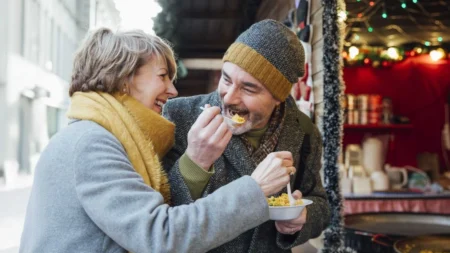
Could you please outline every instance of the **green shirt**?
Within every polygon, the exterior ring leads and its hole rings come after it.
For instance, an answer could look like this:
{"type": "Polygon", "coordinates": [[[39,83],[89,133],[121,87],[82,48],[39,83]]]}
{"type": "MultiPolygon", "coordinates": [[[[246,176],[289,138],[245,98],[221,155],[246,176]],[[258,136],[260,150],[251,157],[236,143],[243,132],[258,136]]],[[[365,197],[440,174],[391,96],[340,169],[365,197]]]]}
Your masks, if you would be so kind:
{"type": "MultiPolygon", "coordinates": [[[[202,194],[204,189],[210,178],[214,173],[214,166],[208,171],[206,171],[194,162],[185,154],[179,159],[179,166],[180,172],[186,184],[190,191],[191,195],[194,200],[200,198],[202,194]]],[[[264,134],[267,130],[268,126],[265,126],[264,128],[252,130],[245,134],[245,136],[252,146],[256,149],[259,147],[261,139],[264,134]]]]}
{"type": "Polygon", "coordinates": [[[256,149],[259,147],[260,143],[260,142],[264,134],[267,130],[268,129],[268,125],[265,126],[265,127],[258,129],[252,130],[246,133],[245,134],[246,139],[248,140],[255,150],[256,149]]]}

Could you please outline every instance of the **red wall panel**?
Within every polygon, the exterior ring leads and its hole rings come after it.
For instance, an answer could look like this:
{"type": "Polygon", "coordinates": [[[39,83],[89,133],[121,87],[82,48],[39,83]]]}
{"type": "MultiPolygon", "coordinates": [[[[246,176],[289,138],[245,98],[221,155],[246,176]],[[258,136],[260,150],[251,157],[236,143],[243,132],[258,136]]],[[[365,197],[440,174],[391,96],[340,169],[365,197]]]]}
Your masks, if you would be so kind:
{"type": "MultiPolygon", "coordinates": [[[[358,94],[378,94],[392,98],[394,114],[408,117],[413,125],[413,129],[401,130],[394,130],[395,137],[394,148],[388,156],[388,162],[398,166],[409,165],[416,166],[416,155],[421,152],[429,152],[438,153],[440,157],[441,167],[444,167],[441,148],[441,133],[444,122],[444,104],[449,96],[450,84],[450,62],[444,59],[438,62],[432,62],[427,54],[416,57],[410,58],[389,68],[355,67],[344,67],[344,79],[346,86],[345,93],[358,94]]],[[[370,131],[352,130],[345,130],[344,141],[344,146],[349,143],[360,143],[365,134],[370,134],[370,131]]]]}

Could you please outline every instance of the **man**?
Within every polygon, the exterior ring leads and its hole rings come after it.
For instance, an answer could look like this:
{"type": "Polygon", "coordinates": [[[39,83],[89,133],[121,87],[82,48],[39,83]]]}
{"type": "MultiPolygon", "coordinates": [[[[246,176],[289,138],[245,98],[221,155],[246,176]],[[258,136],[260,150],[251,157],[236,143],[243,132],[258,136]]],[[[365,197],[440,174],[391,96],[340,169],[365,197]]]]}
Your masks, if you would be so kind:
{"type": "Polygon", "coordinates": [[[319,235],[328,223],[330,213],[325,192],[319,175],[322,145],[320,133],[310,119],[299,111],[293,99],[289,95],[292,86],[304,72],[304,53],[303,48],[295,34],[282,24],[273,20],[264,20],[253,25],[236,39],[224,55],[222,74],[217,91],[204,95],[171,100],[165,106],[164,115],[176,124],[176,144],[163,161],[168,174],[172,189],[172,200],[175,205],[186,204],[213,192],[222,186],[244,175],[249,175],[266,156],[275,151],[289,151],[292,155],[296,171],[291,180],[296,198],[310,198],[314,203],[306,208],[296,219],[288,221],[269,221],[240,235],[233,240],[211,251],[214,252],[290,252],[291,248],[319,235]],[[235,125],[222,118],[231,117],[236,114],[244,118],[246,123],[235,125]],[[205,111],[199,108],[206,105],[205,111]],[[230,140],[229,131],[233,134],[230,140]]]}

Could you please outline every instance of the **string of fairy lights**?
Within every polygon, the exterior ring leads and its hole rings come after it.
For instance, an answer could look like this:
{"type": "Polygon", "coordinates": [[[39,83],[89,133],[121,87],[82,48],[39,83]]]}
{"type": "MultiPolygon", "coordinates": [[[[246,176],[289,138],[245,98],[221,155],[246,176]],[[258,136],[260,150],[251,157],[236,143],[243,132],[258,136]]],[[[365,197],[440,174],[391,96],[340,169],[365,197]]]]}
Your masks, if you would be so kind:
{"type": "MultiPolygon", "coordinates": [[[[344,62],[347,66],[355,66],[366,65],[374,67],[388,67],[407,58],[425,54],[429,55],[431,61],[437,61],[450,59],[449,49],[448,45],[444,43],[445,39],[450,33],[450,29],[438,19],[440,14],[433,13],[429,13],[419,0],[349,0],[352,5],[351,13],[345,10],[340,10],[338,14],[340,22],[346,22],[347,26],[345,38],[345,50],[342,54],[344,62]],[[416,33],[412,33],[404,30],[401,25],[396,24],[396,20],[409,20],[410,24],[414,24],[419,32],[424,27],[417,18],[422,16],[427,22],[436,26],[436,30],[442,32],[435,32],[432,36],[425,39],[419,38],[416,33]],[[379,26],[381,21],[386,25],[381,29],[393,31],[410,43],[407,45],[403,45],[388,46],[393,43],[393,35],[388,36],[376,30],[377,27],[372,26],[371,23],[377,24],[377,20],[379,26]],[[374,38],[386,45],[374,46],[367,38],[374,38]]],[[[447,15],[444,11],[441,15],[447,15]]],[[[450,10],[449,6],[445,7],[450,10]]]]}

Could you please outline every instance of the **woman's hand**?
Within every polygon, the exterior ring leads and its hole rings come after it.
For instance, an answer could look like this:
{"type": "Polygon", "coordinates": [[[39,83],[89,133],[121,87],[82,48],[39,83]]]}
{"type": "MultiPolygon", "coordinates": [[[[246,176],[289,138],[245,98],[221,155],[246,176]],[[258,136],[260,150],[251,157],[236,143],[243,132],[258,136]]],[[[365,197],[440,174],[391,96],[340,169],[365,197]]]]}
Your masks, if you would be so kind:
{"type": "Polygon", "coordinates": [[[251,176],[260,186],[266,197],[273,195],[277,193],[283,189],[290,181],[290,175],[296,172],[296,170],[293,166],[293,160],[292,155],[289,151],[272,152],[259,164],[251,176]]]}
{"type": "Polygon", "coordinates": [[[211,107],[207,104],[204,110],[197,119],[191,128],[188,134],[188,145],[186,153],[190,159],[206,171],[208,171],[215,161],[221,156],[230,140],[232,136],[232,134],[220,113],[220,107],[211,107]]]}

